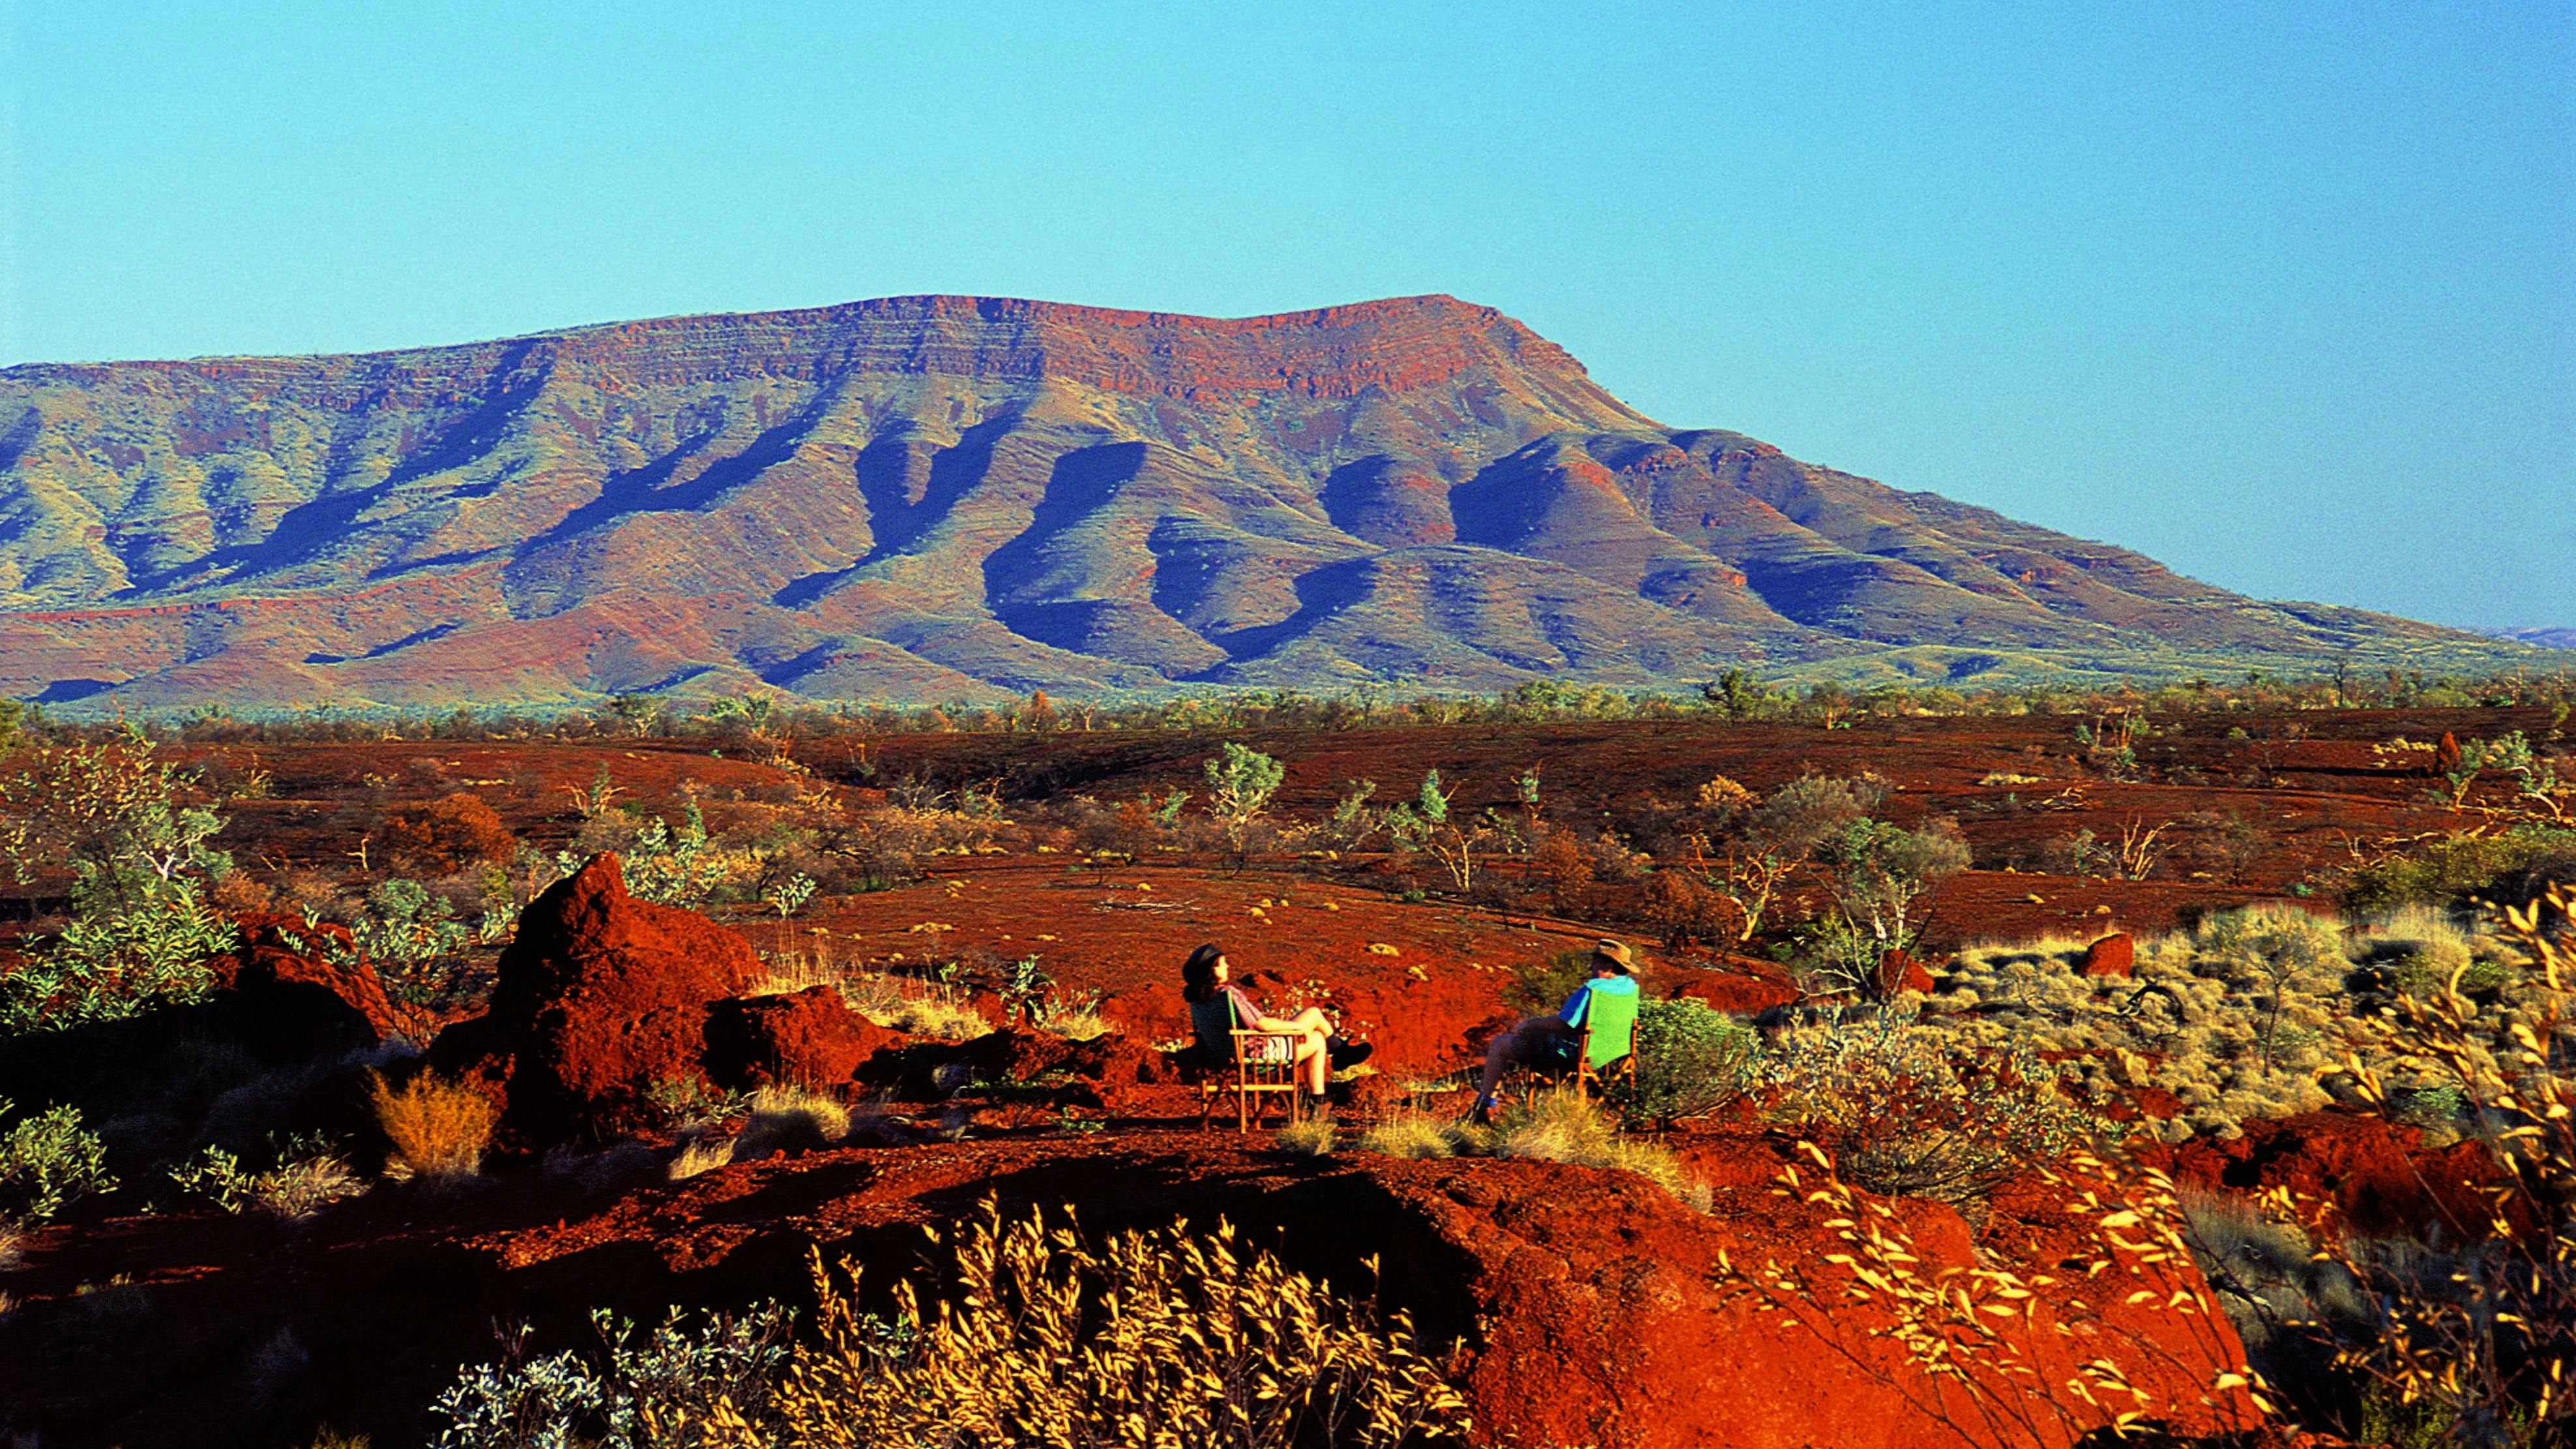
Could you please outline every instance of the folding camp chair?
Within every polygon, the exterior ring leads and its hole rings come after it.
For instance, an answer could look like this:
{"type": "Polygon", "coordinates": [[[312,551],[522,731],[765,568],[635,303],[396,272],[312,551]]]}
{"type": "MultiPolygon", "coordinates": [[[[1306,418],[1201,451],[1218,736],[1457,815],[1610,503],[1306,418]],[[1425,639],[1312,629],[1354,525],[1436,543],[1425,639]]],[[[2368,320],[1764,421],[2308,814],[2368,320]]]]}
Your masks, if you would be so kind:
{"type": "Polygon", "coordinates": [[[1267,1032],[1238,1029],[1231,1031],[1233,1061],[1230,1075],[1209,1077],[1201,1082],[1202,1107],[1201,1128],[1206,1129],[1219,1096],[1230,1094],[1235,1098],[1239,1132],[1250,1132],[1267,1110],[1265,1098],[1280,1098],[1290,1125],[1303,1120],[1305,1095],[1299,1081],[1295,1052],[1305,1035],[1300,1032],[1267,1032]]]}

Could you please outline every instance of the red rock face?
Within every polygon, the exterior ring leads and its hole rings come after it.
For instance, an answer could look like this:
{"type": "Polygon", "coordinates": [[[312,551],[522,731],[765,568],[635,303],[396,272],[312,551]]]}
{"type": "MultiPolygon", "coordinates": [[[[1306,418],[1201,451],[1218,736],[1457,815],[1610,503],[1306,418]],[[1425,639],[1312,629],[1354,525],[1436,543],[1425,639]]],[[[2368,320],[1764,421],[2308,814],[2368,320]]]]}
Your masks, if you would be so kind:
{"type": "Polygon", "coordinates": [[[1906,950],[1900,948],[1886,951],[1880,960],[1877,976],[1879,991],[1882,996],[1893,996],[1902,991],[1929,992],[1935,989],[1935,984],[1925,967],[1906,950]]]}
{"type": "Polygon", "coordinates": [[[705,1030],[705,1069],[718,1086],[745,1089],[779,1082],[824,1091],[846,1088],[859,1067],[878,1050],[903,1043],[903,1035],[878,1026],[850,1009],[834,987],[817,986],[795,993],[725,1001],[712,1008],[705,1030]]]}
{"type": "Polygon", "coordinates": [[[2284,1188],[2321,1224],[2338,1225],[2372,1236],[2413,1236],[2436,1227],[2449,1240],[2484,1238],[2491,1218],[2481,1190],[2503,1184],[2490,1150],[2474,1141],[2428,1150],[2418,1129],[2355,1113],[2321,1112],[2247,1122],[2239,1139],[2198,1138],[2175,1147],[2140,1146],[2141,1157],[2165,1166],[2181,1181],[2253,1194],[2284,1188]]]}
{"type": "Polygon", "coordinates": [[[2081,969],[2083,974],[2090,977],[2129,978],[2134,968],[2135,946],[2133,938],[2126,933],[2114,933],[2092,942],[2086,949],[2081,969]]]}
{"type": "Polygon", "coordinates": [[[490,1012],[443,1032],[432,1053],[435,1063],[497,1084],[506,1094],[503,1134],[529,1145],[613,1134],[646,1118],[645,1093],[660,1080],[699,1077],[706,1050],[706,1024],[711,1006],[745,991],[762,972],[752,948],[696,913],[634,900],[626,891],[619,858],[605,853],[540,896],[522,915],[514,942],[502,954],[490,1012]]]}

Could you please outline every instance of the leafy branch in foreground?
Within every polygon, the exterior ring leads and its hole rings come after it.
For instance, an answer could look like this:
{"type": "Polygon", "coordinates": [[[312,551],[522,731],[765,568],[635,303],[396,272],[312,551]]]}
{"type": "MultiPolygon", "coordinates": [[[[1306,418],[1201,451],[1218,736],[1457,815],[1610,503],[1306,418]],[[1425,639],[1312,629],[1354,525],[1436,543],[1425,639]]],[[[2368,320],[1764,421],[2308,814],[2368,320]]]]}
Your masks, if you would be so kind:
{"type": "Polygon", "coordinates": [[[2017,1273],[1980,1264],[1935,1268],[1895,1207],[1846,1183],[1823,1148],[1801,1142],[1810,1170],[1784,1167],[1775,1193],[1822,1208],[1843,1247],[1810,1263],[1740,1265],[1721,1252],[1717,1281],[1758,1313],[1783,1315],[1868,1380],[1900,1396],[1968,1442],[1995,1445],[2056,1444],[2145,1433],[2158,1424],[2160,1402],[2148,1383],[2207,1383],[2195,1396],[2204,1415],[2224,1428],[2252,1428],[2273,1409],[2192,1264],[2172,1183],[2157,1172],[2123,1175],[2090,1154],[2077,1153],[2042,1178],[2072,1192],[2065,1208],[2086,1239],[2055,1272],[2017,1273]]]}
{"type": "Polygon", "coordinates": [[[2393,1117],[2410,1097],[2429,1089],[2455,1091],[2483,1122],[2502,1124],[2490,1138],[2503,1174],[2480,1190],[2488,1216],[2483,1241],[2422,1247],[2377,1244],[2330,1234],[2320,1253],[2364,1285],[2365,1323],[2343,1334],[2337,1362],[2401,1406],[2429,1414],[2456,1444],[2562,1444],[2576,1427],[2576,1194],[2576,1080],[2568,1076],[2567,972],[2576,962],[2570,939],[2571,896],[2554,888],[2543,902],[2505,912],[2507,929],[2525,955],[2533,1001],[2508,1027],[2500,1048],[2461,986],[2465,962],[2429,1000],[2402,995],[2364,1028],[2371,1052],[2355,1051],[2345,1066],[2365,1101],[2393,1117]]]}

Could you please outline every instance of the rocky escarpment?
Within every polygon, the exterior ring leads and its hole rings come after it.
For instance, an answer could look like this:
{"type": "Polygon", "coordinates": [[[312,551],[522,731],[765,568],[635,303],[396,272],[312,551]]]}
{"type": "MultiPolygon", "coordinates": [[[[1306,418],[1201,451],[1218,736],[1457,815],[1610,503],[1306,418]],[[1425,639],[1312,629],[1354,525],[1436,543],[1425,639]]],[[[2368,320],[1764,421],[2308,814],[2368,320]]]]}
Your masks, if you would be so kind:
{"type": "Polygon", "coordinates": [[[1869,657],[1912,676],[1967,677],[2043,662],[2113,670],[2354,651],[2366,663],[2516,649],[2352,610],[2258,604],[2176,576],[2143,557],[1799,462],[1738,433],[1664,428],[1610,396],[1564,351],[1497,311],[1435,295],[1233,321],[960,296],[899,298],[784,313],[661,319],[456,347],[354,356],[26,366],[0,370],[0,694],[95,706],[576,702],[622,691],[776,689],[816,698],[972,698],[1209,684],[1493,688],[1541,675],[1643,686],[1729,668],[1869,657]]]}

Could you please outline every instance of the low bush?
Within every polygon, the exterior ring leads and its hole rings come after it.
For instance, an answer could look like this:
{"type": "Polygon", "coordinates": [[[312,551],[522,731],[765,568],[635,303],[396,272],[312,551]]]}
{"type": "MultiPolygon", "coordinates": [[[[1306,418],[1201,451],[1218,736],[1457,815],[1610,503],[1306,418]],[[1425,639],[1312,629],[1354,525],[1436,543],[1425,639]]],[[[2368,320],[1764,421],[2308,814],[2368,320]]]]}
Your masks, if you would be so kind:
{"type": "Polygon", "coordinates": [[[2548,882],[2576,880],[2576,829],[2527,824],[2495,833],[2457,833],[2418,846],[2408,853],[2360,867],[2346,879],[2343,904],[2357,916],[2378,916],[2412,904],[2455,909],[2484,899],[2502,904],[2525,904],[2544,895],[2548,882]]]}
{"type": "Polygon", "coordinates": [[[377,1121],[392,1146],[395,1165],[409,1175],[431,1179],[467,1177],[477,1172],[497,1121],[496,1108],[489,1098],[468,1085],[423,1072],[396,1088],[380,1074],[374,1076],[371,1096],[377,1121]]]}
{"type": "Polygon", "coordinates": [[[1713,1110],[1742,1096],[1759,1039],[1748,1025],[1697,1000],[1687,998],[1640,1004],[1633,1041],[1633,1073],[1612,1086],[1612,1100],[1634,1123],[1664,1125],[1713,1110]]]}
{"type": "Polygon", "coordinates": [[[1982,1198],[2003,1181],[2093,1141],[2104,1125],[2064,1097],[2057,1068],[2042,1063],[2026,1043],[1977,1044],[1939,1028],[1920,1025],[1909,1010],[1889,1008],[1792,1028],[1778,1036],[1756,1060],[1751,1079],[1769,1115],[1830,1151],[1840,1177],[1871,1192],[1963,1203],[1982,1198]]]}
{"type": "MultiPolygon", "coordinates": [[[[24,1115],[0,1134],[0,1222],[45,1223],[78,1198],[115,1190],[118,1180],[107,1170],[105,1149],[99,1137],[83,1129],[78,1109],[60,1104],[45,1111],[24,1115]]],[[[0,1120],[6,1120],[14,1104],[0,1097],[0,1120]]]]}
{"type": "MultiPolygon", "coordinates": [[[[2407,911],[2349,938],[2338,924],[2293,907],[2269,906],[2211,916],[2195,930],[2142,941],[2129,978],[2081,975],[2082,946],[2064,941],[1965,950],[1925,1003],[1925,1019],[1981,1046],[2022,1045],[2071,1056],[2066,1064],[2086,1101],[2110,1101],[2146,1087],[2171,1093],[2183,1107],[2179,1116],[2145,1126],[2169,1143],[2203,1132],[2236,1136],[2243,1121],[2323,1109],[2335,1100],[2324,1083],[2340,1077],[2356,1049],[2365,1065],[2390,1066],[2378,1045],[2353,1038],[2352,1027],[2380,998],[2349,953],[2389,957],[2389,982],[2432,992],[2436,965],[2457,965],[2462,952],[2499,949],[2491,940],[2468,941],[2436,911],[2407,911]]],[[[2481,953],[2464,985],[2490,988],[2477,1003],[2478,1029],[2491,1050],[2535,1021],[2529,981],[2481,953]]]]}
{"type": "Polygon", "coordinates": [[[273,1154],[274,1164],[264,1170],[250,1171],[235,1154],[212,1144],[168,1171],[166,1176],[183,1196],[198,1198],[234,1215],[257,1210],[290,1221],[308,1217],[329,1204],[364,1192],[366,1186],[341,1156],[313,1143],[298,1141],[273,1154]]]}
{"type": "Polygon", "coordinates": [[[671,1437],[674,1428],[724,1405],[759,1413],[787,1360],[791,1314],[766,1302],[738,1315],[717,1315],[693,1322],[674,1307],[662,1325],[638,1342],[635,1324],[603,1309],[591,1315],[599,1349],[528,1357],[524,1327],[509,1338],[503,1359],[465,1369],[429,1410],[446,1424],[434,1442],[441,1449],[636,1449],[706,1441],[671,1437]]]}

